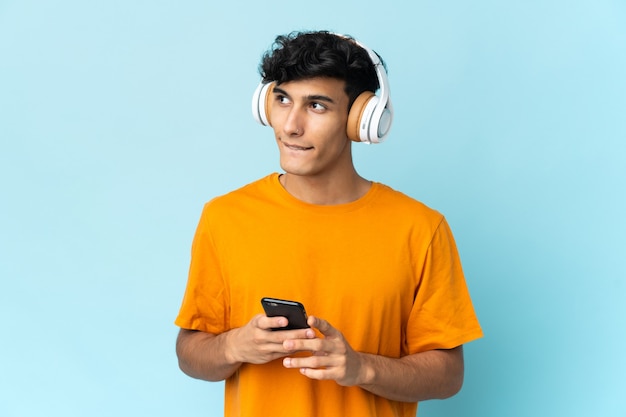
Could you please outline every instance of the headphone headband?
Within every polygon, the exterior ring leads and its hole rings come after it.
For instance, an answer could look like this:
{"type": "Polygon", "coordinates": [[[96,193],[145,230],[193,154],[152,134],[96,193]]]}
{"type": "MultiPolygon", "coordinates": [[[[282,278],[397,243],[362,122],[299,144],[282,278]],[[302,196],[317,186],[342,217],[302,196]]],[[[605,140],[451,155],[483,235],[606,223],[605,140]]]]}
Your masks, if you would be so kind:
{"type": "MultiPolygon", "coordinates": [[[[380,143],[387,137],[393,120],[393,109],[390,97],[389,84],[386,71],[379,56],[371,49],[354,39],[341,34],[331,33],[331,34],[353,42],[367,52],[377,75],[379,86],[379,94],[367,91],[358,96],[349,112],[347,131],[350,139],[357,142],[374,143],[380,143]]],[[[256,121],[265,126],[271,126],[269,114],[269,100],[274,83],[261,83],[257,86],[252,99],[252,113],[256,121]]]]}

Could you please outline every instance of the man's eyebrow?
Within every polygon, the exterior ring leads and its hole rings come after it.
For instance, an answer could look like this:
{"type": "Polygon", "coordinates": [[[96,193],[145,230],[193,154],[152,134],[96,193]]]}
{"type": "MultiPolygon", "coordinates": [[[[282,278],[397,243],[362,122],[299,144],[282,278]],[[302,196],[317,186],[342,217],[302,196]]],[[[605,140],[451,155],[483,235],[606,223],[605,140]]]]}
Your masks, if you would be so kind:
{"type": "MultiPolygon", "coordinates": [[[[308,101],[320,101],[327,102],[333,104],[335,103],[335,100],[334,100],[330,97],[323,95],[309,95],[304,98],[308,101]]],[[[274,87],[273,89],[273,93],[282,95],[286,97],[290,97],[290,95],[284,90],[279,87],[274,87]]]]}
{"type": "Polygon", "coordinates": [[[308,101],[322,101],[327,102],[333,104],[336,102],[331,98],[327,96],[321,95],[310,95],[306,97],[308,101]]]}

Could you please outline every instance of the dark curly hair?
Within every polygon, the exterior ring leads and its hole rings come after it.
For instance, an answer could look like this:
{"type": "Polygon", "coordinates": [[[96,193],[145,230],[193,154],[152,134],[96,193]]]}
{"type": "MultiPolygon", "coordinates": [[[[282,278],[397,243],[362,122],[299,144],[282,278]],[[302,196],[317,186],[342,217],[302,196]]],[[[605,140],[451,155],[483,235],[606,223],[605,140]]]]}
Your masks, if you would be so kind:
{"type": "Polygon", "coordinates": [[[317,77],[327,77],[345,80],[345,91],[349,98],[349,107],[363,91],[375,92],[379,87],[378,78],[372,61],[367,51],[361,47],[350,37],[339,36],[326,31],[314,32],[293,32],[287,35],[281,35],[276,38],[272,48],[264,54],[259,69],[263,82],[275,82],[279,84],[290,81],[295,81],[317,77]]]}

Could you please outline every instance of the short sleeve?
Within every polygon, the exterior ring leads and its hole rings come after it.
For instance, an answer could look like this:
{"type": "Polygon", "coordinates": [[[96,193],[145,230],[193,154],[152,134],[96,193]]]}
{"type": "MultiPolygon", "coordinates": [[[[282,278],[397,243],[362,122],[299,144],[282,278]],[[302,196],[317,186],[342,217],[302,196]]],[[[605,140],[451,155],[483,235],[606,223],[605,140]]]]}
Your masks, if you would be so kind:
{"type": "Polygon", "coordinates": [[[456,245],[451,230],[443,217],[432,237],[431,242],[422,261],[418,263],[422,265],[419,282],[407,327],[407,341],[409,353],[415,353],[435,349],[450,349],[478,338],[482,337],[482,331],[475,313],[464,276],[456,245]]]}
{"type": "Polygon", "coordinates": [[[218,334],[228,330],[229,318],[228,301],[228,292],[220,269],[218,255],[211,234],[211,219],[210,202],[204,208],[192,242],[191,259],[187,284],[181,307],[175,323],[179,327],[192,330],[198,330],[218,334]]]}

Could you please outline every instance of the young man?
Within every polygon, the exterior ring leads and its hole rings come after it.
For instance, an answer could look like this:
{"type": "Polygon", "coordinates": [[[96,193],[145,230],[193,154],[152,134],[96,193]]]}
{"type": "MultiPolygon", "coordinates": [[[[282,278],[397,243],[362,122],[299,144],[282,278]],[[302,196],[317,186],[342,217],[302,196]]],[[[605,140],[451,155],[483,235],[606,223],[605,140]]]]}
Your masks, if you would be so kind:
{"type": "Polygon", "coordinates": [[[214,199],[205,206],[195,235],[187,289],[176,324],[181,328],[176,346],[181,369],[192,377],[212,381],[226,380],[225,412],[227,416],[283,415],[310,416],[415,416],[419,400],[450,397],[460,390],[464,376],[462,345],[482,335],[468,293],[452,235],[443,215],[386,186],[361,177],[353,167],[351,139],[378,141],[385,135],[391,118],[388,97],[372,97],[374,91],[387,89],[385,73],[377,56],[351,39],[326,32],[307,32],[278,37],[274,47],[263,57],[259,115],[273,128],[280,155],[281,174],[275,173],[228,194],[214,199]],[[307,307],[309,329],[272,331],[288,324],[285,317],[266,317],[259,300],[264,296],[299,301],[307,307]],[[373,115],[375,126],[372,130],[367,125],[373,115]]]}

